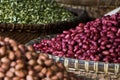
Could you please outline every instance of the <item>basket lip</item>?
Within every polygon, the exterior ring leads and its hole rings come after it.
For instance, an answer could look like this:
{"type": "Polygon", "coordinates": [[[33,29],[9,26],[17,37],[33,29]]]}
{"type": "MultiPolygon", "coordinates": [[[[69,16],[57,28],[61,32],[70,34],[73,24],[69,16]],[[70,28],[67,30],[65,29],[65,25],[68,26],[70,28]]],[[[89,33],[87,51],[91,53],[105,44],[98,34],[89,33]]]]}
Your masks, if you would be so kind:
{"type": "MultiPolygon", "coordinates": [[[[64,23],[68,23],[78,20],[79,20],[81,19],[79,18],[83,16],[75,16],[74,17],[68,20],[62,21],[58,21],[50,23],[42,24],[38,24],[34,23],[36,24],[32,23],[16,23],[4,22],[0,22],[0,24],[13,24],[13,25],[15,24],[20,25],[24,25],[22,26],[27,25],[34,25],[32,26],[36,25],[40,25],[45,26],[52,24],[52,25],[57,24],[64,23]]],[[[83,14],[84,14],[84,13],[83,12],[83,14]]]]}
{"type": "MultiPolygon", "coordinates": [[[[75,59],[73,58],[61,57],[49,54],[47,54],[51,57],[54,57],[62,59],[66,60],[64,59],[69,60],[77,61],[81,63],[85,63],[86,62],[94,64],[94,63],[98,63],[98,65],[102,65],[107,64],[112,66],[113,68],[115,65],[119,65],[120,67],[120,63],[111,63],[98,61],[84,60],[75,59]]],[[[42,37],[38,37],[38,38],[31,40],[27,43],[26,42],[25,46],[33,45],[35,43],[39,43],[40,42],[40,38],[42,37]]],[[[52,36],[53,37],[54,37],[58,34],[53,34],[55,35],[49,35],[43,36],[46,38],[47,37],[48,38],[52,36]]],[[[40,51],[35,51],[38,53],[40,53],[40,51]]]]}
{"type": "Polygon", "coordinates": [[[112,3],[112,6],[119,6],[120,4],[119,5],[119,0],[77,0],[76,2],[73,0],[65,0],[67,1],[63,0],[56,0],[59,4],[63,4],[64,5],[65,4],[73,6],[74,5],[79,6],[77,5],[88,6],[111,6],[112,3]],[[108,3],[108,1],[109,1],[109,2],[108,3]],[[95,3],[97,4],[94,4],[95,3]]]}
{"type": "Polygon", "coordinates": [[[4,31],[18,31],[29,32],[46,33],[50,31],[51,29],[55,30],[53,29],[58,29],[59,27],[59,32],[61,30],[70,28],[79,24],[79,22],[81,22],[85,23],[87,20],[88,19],[90,18],[85,11],[81,11],[82,14],[74,17],[72,19],[64,21],[59,21],[54,23],[42,24],[33,24],[23,23],[25,24],[19,23],[14,23],[0,22],[0,28],[4,31]]]}

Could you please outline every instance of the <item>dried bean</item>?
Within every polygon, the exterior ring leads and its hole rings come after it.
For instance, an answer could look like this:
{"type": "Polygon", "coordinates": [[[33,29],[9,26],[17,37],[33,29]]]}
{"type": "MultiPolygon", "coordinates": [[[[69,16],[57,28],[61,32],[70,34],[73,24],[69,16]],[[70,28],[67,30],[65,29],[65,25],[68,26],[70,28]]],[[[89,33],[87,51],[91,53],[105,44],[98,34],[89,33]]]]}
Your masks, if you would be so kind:
{"type": "Polygon", "coordinates": [[[15,75],[21,78],[24,77],[25,77],[25,73],[23,71],[17,70],[16,72],[15,70],[15,75]]]}
{"type": "Polygon", "coordinates": [[[24,64],[22,63],[18,63],[17,65],[16,63],[15,69],[18,70],[24,68],[24,64]]]}
{"type": "Polygon", "coordinates": [[[2,72],[0,72],[0,78],[4,78],[5,74],[2,72]]]}

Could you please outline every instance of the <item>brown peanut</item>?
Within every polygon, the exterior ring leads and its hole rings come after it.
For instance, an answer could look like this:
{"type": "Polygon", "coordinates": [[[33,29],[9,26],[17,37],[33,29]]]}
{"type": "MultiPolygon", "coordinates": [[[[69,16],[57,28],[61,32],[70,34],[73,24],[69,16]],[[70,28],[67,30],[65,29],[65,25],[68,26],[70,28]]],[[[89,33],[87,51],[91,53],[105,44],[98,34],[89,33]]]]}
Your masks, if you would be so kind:
{"type": "Polygon", "coordinates": [[[14,52],[10,51],[9,54],[8,58],[11,60],[14,60],[15,58],[14,52]]]}
{"type": "Polygon", "coordinates": [[[50,68],[52,71],[56,72],[60,69],[55,65],[52,65],[50,68]]]}
{"type": "Polygon", "coordinates": [[[10,65],[11,67],[15,67],[16,66],[16,62],[14,61],[12,61],[10,65]]]}
{"type": "Polygon", "coordinates": [[[59,79],[63,79],[63,73],[62,72],[58,72],[56,75],[59,79]]]}
{"type": "Polygon", "coordinates": [[[24,68],[24,64],[22,63],[18,63],[15,67],[16,71],[17,70],[24,68]]]}
{"type": "Polygon", "coordinates": [[[0,55],[3,56],[4,56],[6,51],[4,50],[6,50],[5,47],[1,47],[0,50],[0,55]]]}
{"type": "Polygon", "coordinates": [[[28,61],[28,63],[30,66],[34,66],[36,63],[36,61],[32,59],[28,61]]]}
{"type": "Polygon", "coordinates": [[[9,66],[8,65],[3,63],[1,66],[2,69],[4,70],[8,70],[9,68],[9,66]]]}
{"type": "Polygon", "coordinates": [[[44,65],[44,62],[39,59],[38,58],[37,63],[40,65],[44,65]]]}
{"type": "Polygon", "coordinates": [[[6,76],[10,78],[12,78],[14,76],[13,72],[9,71],[7,71],[6,76]]]}
{"type": "Polygon", "coordinates": [[[50,78],[53,74],[51,69],[48,69],[47,74],[46,72],[46,76],[50,78]]]}
{"type": "Polygon", "coordinates": [[[48,59],[48,56],[44,54],[39,54],[42,56],[39,56],[39,60],[40,59],[44,61],[48,59]]]}
{"type": "Polygon", "coordinates": [[[22,71],[15,71],[15,75],[19,77],[24,77],[25,75],[26,74],[22,71]]]}
{"type": "Polygon", "coordinates": [[[53,76],[52,75],[51,80],[58,80],[58,77],[57,76],[53,76]]]}
{"type": "Polygon", "coordinates": [[[10,62],[10,61],[7,57],[3,57],[2,59],[1,57],[1,62],[7,64],[11,63],[10,62]]]}
{"type": "Polygon", "coordinates": [[[42,70],[43,67],[40,65],[36,65],[35,67],[34,65],[34,70],[38,72],[42,70]]]}
{"type": "Polygon", "coordinates": [[[33,47],[31,46],[27,46],[27,49],[30,51],[34,51],[33,47]]]}
{"type": "Polygon", "coordinates": [[[4,77],[4,80],[12,80],[8,77],[4,77]]]}
{"type": "Polygon", "coordinates": [[[46,60],[44,63],[45,65],[49,67],[49,66],[53,65],[53,60],[51,58],[50,60],[46,60]]]}
{"type": "Polygon", "coordinates": [[[27,74],[26,80],[34,80],[32,76],[28,75],[27,74]]]}
{"type": "Polygon", "coordinates": [[[32,55],[31,52],[27,52],[25,55],[27,59],[32,59],[32,55]]]}
{"type": "Polygon", "coordinates": [[[47,68],[43,68],[41,71],[41,73],[46,74],[47,72],[47,68]]]}
{"type": "Polygon", "coordinates": [[[0,78],[4,78],[5,74],[2,72],[0,72],[0,78]]]}
{"type": "Polygon", "coordinates": [[[20,80],[20,78],[18,77],[13,77],[13,80],[20,80]]]}
{"type": "Polygon", "coordinates": [[[28,72],[28,76],[29,75],[33,76],[34,75],[34,71],[30,69],[28,72]]]}

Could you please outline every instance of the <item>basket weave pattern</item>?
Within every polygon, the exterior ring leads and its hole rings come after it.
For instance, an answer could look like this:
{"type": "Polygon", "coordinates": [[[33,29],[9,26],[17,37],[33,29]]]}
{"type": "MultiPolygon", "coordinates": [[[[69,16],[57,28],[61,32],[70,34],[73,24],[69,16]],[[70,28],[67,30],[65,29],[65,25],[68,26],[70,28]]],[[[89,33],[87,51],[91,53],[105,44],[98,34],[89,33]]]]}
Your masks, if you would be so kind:
{"type": "Polygon", "coordinates": [[[78,5],[85,6],[110,6],[108,7],[115,6],[119,6],[120,5],[120,1],[119,3],[120,0],[60,0],[56,0],[57,2],[65,4],[73,5],[77,5],[78,7],[78,5]]]}
{"type": "Polygon", "coordinates": [[[98,18],[101,17],[106,13],[118,7],[119,5],[120,7],[120,0],[55,0],[62,6],[71,8],[78,9],[78,12],[80,10],[84,10],[88,12],[86,13],[88,13],[90,17],[94,18],[98,18]]]}
{"type": "Polygon", "coordinates": [[[110,80],[108,79],[112,79],[116,80],[114,79],[119,80],[120,78],[120,64],[111,64],[102,62],[98,62],[90,61],[81,60],[66,58],[59,57],[55,56],[49,55],[49,57],[55,59],[56,61],[60,61],[60,62],[64,63],[65,66],[68,70],[69,71],[74,73],[79,76],[86,76],[87,78],[98,79],[96,78],[100,79],[101,77],[105,79],[106,80],[106,79],[110,80]]]}

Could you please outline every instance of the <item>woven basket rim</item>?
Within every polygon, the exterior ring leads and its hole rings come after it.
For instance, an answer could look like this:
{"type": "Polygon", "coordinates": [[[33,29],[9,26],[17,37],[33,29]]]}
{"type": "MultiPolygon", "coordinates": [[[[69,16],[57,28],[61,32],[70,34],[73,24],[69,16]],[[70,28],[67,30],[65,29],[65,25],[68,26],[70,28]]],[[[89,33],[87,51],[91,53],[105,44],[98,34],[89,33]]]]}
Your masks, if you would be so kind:
{"type": "Polygon", "coordinates": [[[43,24],[37,23],[14,23],[4,22],[0,22],[0,23],[11,24],[18,24],[27,25],[25,24],[34,25],[45,25],[58,23],[63,22],[70,22],[74,20],[75,18],[75,20],[79,18],[81,16],[76,16],[73,18],[68,20],[62,21],[58,21],[50,23],[43,24]]]}
{"type": "Polygon", "coordinates": [[[89,6],[97,6],[95,7],[100,6],[119,6],[120,4],[119,2],[120,0],[76,0],[78,1],[72,0],[56,0],[58,3],[63,4],[74,5],[78,6],[76,5],[89,6]]]}
{"type": "Polygon", "coordinates": [[[25,30],[25,31],[29,31],[30,32],[34,30],[34,31],[40,32],[41,30],[50,30],[50,29],[65,28],[64,26],[66,26],[66,27],[70,27],[72,23],[74,27],[77,24],[81,22],[86,22],[87,18],[88,18],[88,15],[84,15],[85,12],[83,11],[82,14],[80,16],[76,16],[73,18],[71,19],[66,21],[59,21],[54,23],[48,23],[48,24],[27,24],[26,22],[25,24],[20,24],[20,23],[7,23],[7,22],[6,23],[5,22],[0,22],[0,28],[4,30],[8,29],[8,30],[14,31],[14,30],[21,30],[21,31],[24,31],[25,30]],[[70,25],[70,26],[66,26],[66,25],[70,25]],[[61,25],[63,25],[63,27],[61,25]]]}

